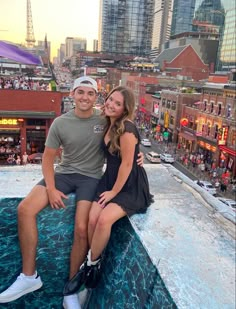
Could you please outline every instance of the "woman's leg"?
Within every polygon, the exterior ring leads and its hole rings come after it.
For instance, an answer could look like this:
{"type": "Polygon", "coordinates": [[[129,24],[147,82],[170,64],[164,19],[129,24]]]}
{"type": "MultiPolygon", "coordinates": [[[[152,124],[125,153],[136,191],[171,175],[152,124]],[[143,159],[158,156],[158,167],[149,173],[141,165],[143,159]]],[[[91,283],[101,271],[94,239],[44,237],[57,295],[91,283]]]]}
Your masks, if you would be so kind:
{"type": "Polygon", "coordinates": [[[112,225],[121,218],[127,215],[126,214],[126,213],[121,207],[114,203],[110,203],[103,209],[102,210],[99,217],[97,221],[96,227],[92,238],[91,247],[91,260],[94,261],[101,255],[106,246],[108,242],[110,237],[111,229],[112,225]]]}
{"type": "Polygon", "coordinates": [[[103,209],[97,202],[93,202],[89,215],[88,231],[88,235],[89,245],[91,247],[92,238],[95,230],[98,219],[100,215],[103,210],[103,209]]]}

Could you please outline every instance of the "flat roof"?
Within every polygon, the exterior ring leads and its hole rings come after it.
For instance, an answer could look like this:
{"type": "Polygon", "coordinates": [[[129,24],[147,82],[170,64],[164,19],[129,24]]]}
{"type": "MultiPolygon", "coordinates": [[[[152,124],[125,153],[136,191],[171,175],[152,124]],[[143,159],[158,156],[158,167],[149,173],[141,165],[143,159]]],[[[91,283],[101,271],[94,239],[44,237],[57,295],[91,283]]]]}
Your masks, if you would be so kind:
{"type": "MultiPolygon", "coordinates": [[[[164,282],[178,309],[193,308],[210,308],[219,309],[226,308],[235,309],[235,213],[186,176],[169,164],[144,164],[149,179],[151,192],[154,196],[155,201],[148,209],[147,214],[138,214],[131,217],[130,221],[139,238],[164,282]]],[[[13,197],[24,197],[42,177],[41,166],[28,164],[27,166],[0,167],[0,198],[13,197]]]]}

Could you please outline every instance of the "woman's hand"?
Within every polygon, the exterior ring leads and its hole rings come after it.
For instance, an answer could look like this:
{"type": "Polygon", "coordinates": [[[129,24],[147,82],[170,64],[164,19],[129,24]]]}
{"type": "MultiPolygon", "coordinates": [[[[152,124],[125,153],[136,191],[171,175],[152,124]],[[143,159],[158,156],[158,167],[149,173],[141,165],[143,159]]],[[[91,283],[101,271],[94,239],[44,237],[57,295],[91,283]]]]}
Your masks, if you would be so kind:
{"type": "Polygon", "coordinates": [[[139,166],[143,166],[144,160],[144,153],[143,152],[139,152],[138,155],[137,163],[139,166]]]}
{"type": "Polygon", "coordinates": [[[106,191],[101,194],[100,193],[100,198],[98,202],[98,204],[100,204],[103,209],[109,201],[116,196],[116,193],[115,192],[111,190],[112,191],[106,191]]]}

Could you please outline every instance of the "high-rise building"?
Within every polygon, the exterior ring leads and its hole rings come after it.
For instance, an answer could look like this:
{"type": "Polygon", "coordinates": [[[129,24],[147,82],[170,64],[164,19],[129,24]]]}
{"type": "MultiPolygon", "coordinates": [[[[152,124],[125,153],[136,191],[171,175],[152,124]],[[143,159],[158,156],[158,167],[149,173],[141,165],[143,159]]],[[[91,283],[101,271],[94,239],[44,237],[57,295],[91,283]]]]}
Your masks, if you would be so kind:
{"type": "Polygon", "coordinates": [[[198,32],[219,33],[221,33],[223,29],[224,21],[224,17],[221,12],[223,8],[222,3],[224,2],[220,0],[196,0],[193,20],[192,21],[192,30],[198,32]]]}
{"type": "MultiPolygon", "coordinates": [[[[235,49],[236,43],[235,39],[236,25],[236,8],[235,1],[229,0],[174,0],[172,23],[171,30],[171,39],[182,33],[186,33],[190,36],[192,32],[199,33],[202,38],[202,34],[211,36],[216,34],[218,37],[219,45],[216,62],[216,71],[228,71],[233,68],[235,68],[235,49]]],[[[209,48],[206,52],[210,52],[209,48]]]]}
{"type": "Polygon", "coordinates": [[[152,45],[151,58],[156,58],[157,56],[161,51],[161,47],[165,42],[169,40],[172,20],[173,4],[174,0],[155,0],[154,10],[153,15],[153,26],[152,41],[152,45]]]}
{"type": "Polygon", "coordinates": [[[224,19],[224,25],[223,30],[220,36],[220,43],[218,52],[217,71],[226,72],[233,70],[232,69],[236,70],[236,5],[235,1],[229,0],[223,0],[223,8],[219,12],[223,15],[224,19]]]}
{"type": "Polygon", "coordinates": [[[153,20],[153,10],[154,0],[100,0],[99,34],[99,51],[108,53],[125,54],[140,56],[146,56],[150,54],[151,47],[153,20]]]}
{"type": "Polygon", "coordinates": [[[93,52],[98,52],[98,40],[94,39],[93,42],[93,52]]]}
{"type": "Polygon", "coordinates": [[[66,57],[71,57],[77,53],[77,52],[86,51],[87,47],[87,40],[85,38],[81,38],[67,37],[66,40],[66,57]]]}
{"type": "Polygon", "coordinates": [[[216,33],[223,29],[222,28],[224,22],[224,18],[221,13],[221,11],[223,8],[222,3],[225,1],[217,0],[174,0],[173,15],[172,19],[171,32],[171,36],[181,33],[194,31],[197,32],[207,32],[216,33]]]}
{"type": "Polygon", "coordinates": [[[196,0],[174,0],[173,11],[172,21],[171,30],[171,35],[175,35],[180,33],[193,31],[192,30],[192,23],[194,14],[195,4],[196,0]]]}

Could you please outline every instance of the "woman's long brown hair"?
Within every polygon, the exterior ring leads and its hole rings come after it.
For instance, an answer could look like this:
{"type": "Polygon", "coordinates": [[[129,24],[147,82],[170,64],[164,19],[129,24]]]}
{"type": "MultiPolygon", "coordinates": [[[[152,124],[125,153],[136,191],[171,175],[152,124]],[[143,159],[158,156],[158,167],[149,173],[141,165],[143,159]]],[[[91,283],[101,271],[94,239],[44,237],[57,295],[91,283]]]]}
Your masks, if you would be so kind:
{"type": "MultiPolygon", "coordinates": [[[[108,94],[107,99],[115,92],[117,91],[121,93],[124,99],[124,111],[122,115],[118,118],[116,120],[114,124],[111,128],[109,138],[110,136],[110,143],[109,150],[111,153],[120,152],[120,137],[124,132],[125,127],[124,123],[127,119],[128,120],[132,121],[134,117],[135,105],[135,98],[133,93],[131,89],[127,87],[121,86],[119,86],[115,88],[108,94]]],[[[108,125],[107,130],[110,126],[110,121],[109,117],[106,117],[108,122],[108,125]]]]}

